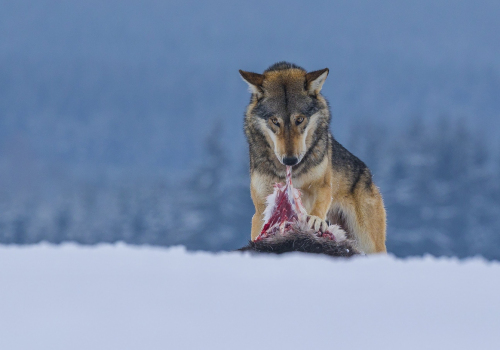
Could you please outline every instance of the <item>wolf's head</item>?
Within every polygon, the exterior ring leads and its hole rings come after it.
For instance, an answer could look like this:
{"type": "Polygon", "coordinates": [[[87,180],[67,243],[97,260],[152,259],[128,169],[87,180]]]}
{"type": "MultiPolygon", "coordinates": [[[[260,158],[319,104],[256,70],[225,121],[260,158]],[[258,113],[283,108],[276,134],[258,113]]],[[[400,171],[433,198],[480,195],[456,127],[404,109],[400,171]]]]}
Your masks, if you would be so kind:
{"type": "Polygon", "coordinates": [[[251,130],[260,132],[265,138],[281,164],[292,166],[300,163],[315,140],[314,134],[319,127],[328,129],[329,117],[329,111],[327,101],[321,96],[320,91],[329,72],[327,68],[307,73],[304,69],[293,64],[285,62],[279,62],[270,67],[262,74],[239,71],[243,79],[248,83],[252,97],[246,113],[246,129],[251,123],[251,130]]]}

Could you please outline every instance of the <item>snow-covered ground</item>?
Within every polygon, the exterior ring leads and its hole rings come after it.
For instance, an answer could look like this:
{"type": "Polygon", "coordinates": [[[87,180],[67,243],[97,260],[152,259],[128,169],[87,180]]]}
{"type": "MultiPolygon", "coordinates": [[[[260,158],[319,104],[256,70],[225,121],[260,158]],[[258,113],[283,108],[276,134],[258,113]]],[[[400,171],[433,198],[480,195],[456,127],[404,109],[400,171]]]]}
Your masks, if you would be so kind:
{"type": "Polygon", "coordinates": [[[38,245],[26,247],[2,246],[0,252],[0,349],[17,349],[244,349],[500,349],[500,264],[477,259],[467,260],[424,258],[400,260],[390,256],[361,257],[349,260],[336,260],[328,257],[296,254],[284,256],[253,256],[237,253],[212,254],[187,252],[182,248],[162,249],[158,248],[103,245],[96,247],[38,245]]]}

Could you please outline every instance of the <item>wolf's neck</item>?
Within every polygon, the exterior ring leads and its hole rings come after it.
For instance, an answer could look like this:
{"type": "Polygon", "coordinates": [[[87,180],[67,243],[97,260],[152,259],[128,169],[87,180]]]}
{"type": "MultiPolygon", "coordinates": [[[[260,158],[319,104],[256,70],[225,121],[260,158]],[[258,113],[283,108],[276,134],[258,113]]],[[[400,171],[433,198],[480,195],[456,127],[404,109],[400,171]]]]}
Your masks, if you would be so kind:
{"type": "Polygon", "coordinates": [[[313,142],[307,151],[303,159],[297,166],[293,167],[293,174],[295,178],[313,169],[318,166],[323,162],[324,158],[328,156],[328,151],[330,146],[331,140],[331,135],[328,129],[323,131],[318,130],[318,131],[313,140],[313,142]]]}

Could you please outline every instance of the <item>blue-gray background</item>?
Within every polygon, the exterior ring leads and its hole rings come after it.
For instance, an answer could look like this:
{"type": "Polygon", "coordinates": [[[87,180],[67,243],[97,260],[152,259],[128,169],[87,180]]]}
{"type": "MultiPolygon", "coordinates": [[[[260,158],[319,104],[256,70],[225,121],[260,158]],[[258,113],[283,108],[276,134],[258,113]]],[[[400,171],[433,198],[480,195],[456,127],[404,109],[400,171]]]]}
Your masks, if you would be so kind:
{"type": "Polygon", "coordinates": [[[130,243],[167,245],[184,244],[192,249],[225,250],[238,248],[247,242],[253,208],[249,195],[246,145],[242,129],[244,108],[250,97],[237,69],[260,72],[276,61],[287,60],[312,70],[328,67],[331,71],[323,90],[331,105],[333,117],[331,129],[338,140],[369,164],[383,193],[388,211],[388,249],[399,256],[422,254],[469,256],[479,254],[492,259],[500,259],[500,164],[498,134],[500,120],[500,2],[471,0],[371,1],[203,1],[16,1],[0,1],[0,243],[10,244],[74,241],[89,244],[122,240],[130,243]]]}

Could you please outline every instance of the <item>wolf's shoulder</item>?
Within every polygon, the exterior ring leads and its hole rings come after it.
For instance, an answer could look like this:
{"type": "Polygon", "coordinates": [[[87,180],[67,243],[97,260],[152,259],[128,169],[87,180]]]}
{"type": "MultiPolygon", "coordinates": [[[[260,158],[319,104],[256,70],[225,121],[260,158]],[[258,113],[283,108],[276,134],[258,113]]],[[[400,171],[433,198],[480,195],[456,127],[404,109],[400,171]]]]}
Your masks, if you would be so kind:
{"type": "Polygon", "coordinates": [[[371,184],[371,179],[372,175],[367,165],[355,155],[349,151],[332,136],[331,137],[331,146],[332,154],[331,156],[333,169],[340,170],[349,175],[351,179],[354,188],[361,177],[366,177],[367,185],[371,184]]]}

